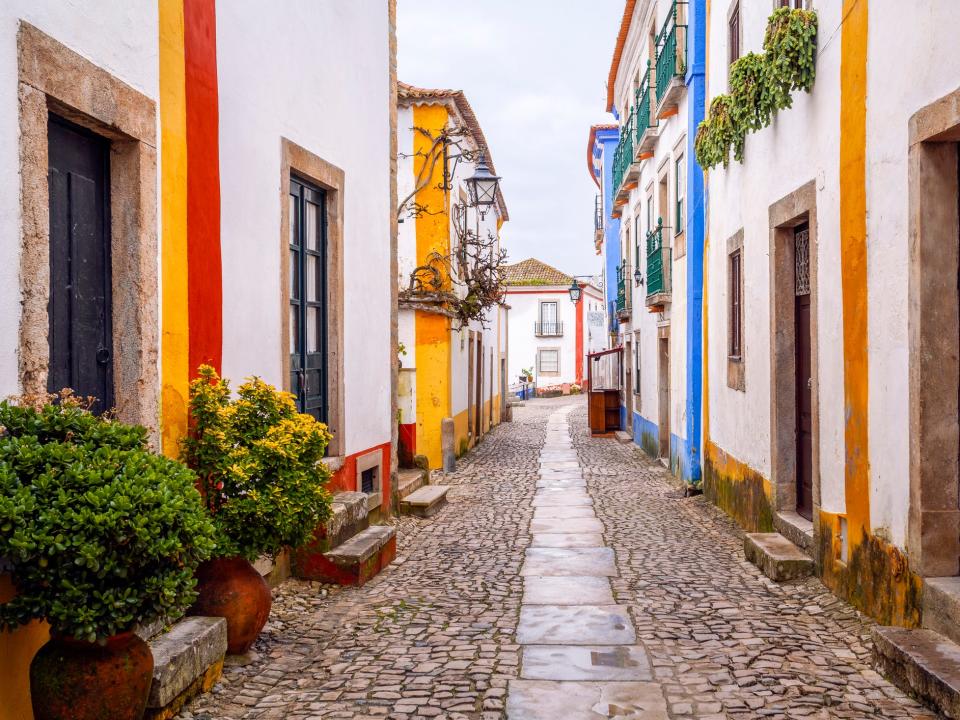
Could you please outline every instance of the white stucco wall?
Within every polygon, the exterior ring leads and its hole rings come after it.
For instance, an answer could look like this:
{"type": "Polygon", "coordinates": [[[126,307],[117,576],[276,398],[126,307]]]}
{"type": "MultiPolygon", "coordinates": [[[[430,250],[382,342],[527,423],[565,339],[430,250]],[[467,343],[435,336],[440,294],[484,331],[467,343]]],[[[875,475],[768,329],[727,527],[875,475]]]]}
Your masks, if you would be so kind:
{"type": "Polygon", "coordinates": [[[0,214],[0,358],[0,398],[19,393],[18,360],[20,310],[19,256],[21,224],[20,209],[17,35],[19,20],[23,19],[155,101],[158,94],[158,11],[156,2],[143,0],[120,3],[102,0],[5,0],[0,5],[0,139],[0,214]]]}
{"type": "MultiPolygon", "coordinates": [[[[794,93],[794,108],[779,112],[770,128],[748,136],[745,161],[709,173],[709,236],[708,271],[710,436],[720,447],[770,477],[770,346],[769,205],[813,179],[817,188],[819,306],[818,311],[821,499],[824,510],[843,513],[845,506],[844,473],[844,396],[839,204],[841,4],[816,2],[820,26],[816,84],[811,94],[794,93]],[[726,388],[726,239],[744,228],[746,393],[726,388]]],[[[920,0],[906,9],[892,3],[872,3],[869,21],[867,109],[867,272],[868,294],[870,506],[872,529],[883,529],[897,545],[904,548],[909,501],[908,332],[908,121],[914,112],[955,89],[960,75],[960,54],[956,50],[955,29],[960,23],[960,6],[935,0],[920,0]]],[[[711,13],[708,95],[726,91],[726,14],[720,7],[711,13]]],[[[769,7],[742,6],[744,52],[760,50],[769,7]]]]}
{"type": "Polygon", "coordinates": [[[350,454],[390,441],[390,359],[394,351],[390,342],[390,151],[388,22],[386,4],[372,1],[342,3],[331,0],[291,0],[281,5],[267,5],[250,0],[234,0],[217,5],[217,42],[220,110],[221,228],[224,292],[223,372],[234,379],[255,373],[274,383],[281,383],[281,358],[287,347],[280,339],[280,315],[277,306],[282,268],[277,246],[280,229],[280,137],[285,137],[344,170],[344,325],[345,451],[350,454]]]}

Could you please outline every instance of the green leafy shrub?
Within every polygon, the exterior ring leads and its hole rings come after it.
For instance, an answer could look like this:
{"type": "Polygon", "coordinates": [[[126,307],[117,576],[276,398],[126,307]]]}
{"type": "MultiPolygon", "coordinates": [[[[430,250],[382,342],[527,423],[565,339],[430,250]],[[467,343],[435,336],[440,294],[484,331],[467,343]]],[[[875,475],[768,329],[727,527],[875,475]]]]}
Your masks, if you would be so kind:
{"type": "Polygon", "coordinates": [[[232,398],[228,382],[208,366],[201,366],[198,378],[190,384],[190,409],[193,433],[183,442],[183,459],[198,474],[205,503],[217,531],[217,554],[222,557],[242,556],[251,561],[263,554],[275,555],[286,546],[298,547],[308,541],[316,529],[330,514],[331,496],[324,488],[331,474],[322,460],[331,436],[326,427],[310,416],[297,413],[293,395],[278,390],[257,378],[250,378],[238,388],[236,400],[232,398]]]}
{"type": "Polygon", "coordinates": [[[717,96],[711,103],[707,116],[699,125],[695,140],[695,150],[698,162],[706,170],[721,164],[728,166],[731,149],[736,160],[742,161],[746,136],[769,125],[775,112],[792,106],[791,92],[796,90],[811,91],[815,80],[817,37],[817,16],[814,11],[779,8],[770,17],[765,36],[763,54],[750,53],[737,60],[730,68],[730,94],[717,96]]]}
{"type": "Polygon", "coordinates": [[[202,507],[193,472],[179,463],[147,451],[145,429],[89,414],[80,404],[65,397],[60,404],[33,407],[0,402],[0,553],[11,565],[17,596],[0,606],[0,627],[13,628],[38,618],[48,621],[54,632],[93,642],[131,629],[138,624],[179,614],[195,600],[194,569],[214,551],[213,527],[202,507]]]}

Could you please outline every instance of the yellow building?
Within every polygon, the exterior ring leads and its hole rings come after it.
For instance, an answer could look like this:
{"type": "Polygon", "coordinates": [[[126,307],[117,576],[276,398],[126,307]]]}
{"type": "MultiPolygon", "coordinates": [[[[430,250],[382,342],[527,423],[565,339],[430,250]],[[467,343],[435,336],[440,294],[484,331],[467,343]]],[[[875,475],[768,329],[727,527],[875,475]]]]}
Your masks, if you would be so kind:
{"type": "Polygon", "coordinates": [[[498,265],[500,258],[500,228],[509,218],[501,191],[497,188],[488,205],[475,202],[470,193],[470,180],[494,165],[486,140],[471,106],[462,91],[420,89],[401,83],[398,98],[398,217],[400,224],[398,247],[400,304],[398,317],[400,346],[399,412],[401,461],[411,464],[416,456],[423,456],[431,469],[442,468],[444,451],[461,455],[502,419],[506,398],[507,340],[506,326],[507,308],[502,304],[498,265]],[[452,419],[454,431],[444,448],[442,429],[444,419],[452,419]],[[478,312],[474,298],[487,308],[478,312]]]}

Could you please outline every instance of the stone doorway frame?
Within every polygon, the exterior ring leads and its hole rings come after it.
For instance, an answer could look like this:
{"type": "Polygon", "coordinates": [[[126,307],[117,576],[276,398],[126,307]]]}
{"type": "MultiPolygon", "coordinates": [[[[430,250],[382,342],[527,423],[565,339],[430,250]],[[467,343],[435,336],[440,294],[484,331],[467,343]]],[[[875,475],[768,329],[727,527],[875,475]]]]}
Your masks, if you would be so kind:
{"type": "Polygon", "coordinates": [[[280,266],[281,292],[280,313],[281,325],[279,343],[284,389],[290,391],[290,320],[289,315],[290,293],[289,250],[290,217],[288,196],[291,177],[300,177],[326,191],[327,235],[327,380],[328,426],[333,434],[327,451],[329,457],[343,457],[346,450],[345,436],[344,357],[344,284],[343,231],[345,174],[343,170],[286,138],[281,137],[280,204],[280,266]]]}
{"type": "Polygon", "coordinates": [[[818,232],[815,181],[810,181],[769,206],[770,259],[771,385],[770,399],[772,474],[775,526],[795,541],[810,547],[809,542],[819,533],[820,487],[819,383],[818,272],[818,232]],[[811,291],[811,326],[812,426],[813,538],[806,535],[810,524],[797,513],[796,468],[796,384],[795,291],[794,285],[795,263],[794,229],[805,222],[809,228],[809,267],[811,291]]]}
{"type": "Polygon", "coordinates": [[[19,380],[24,394],[46,394],[49,363],[49,320],[47,307],[50,290],[48,159],[48,116],[52,112],[110,141],[110,173],[113,318],[113,364],[116,415],[120,420],[146,426],[155,445],[159,437],[159,325],[158,288],[156,102],[28,23],[21,21],[17,35],[21,220],[20,283],[22,303],[19,331],[19,380]]]}
{"type": "Polygon", "coordinates": [[[959,342],[960,299],[957,294],[960,221],[958,210],[958,144],[960,140],[960,89],[915,112],[909,122],[908,177],[909,229],[909,285],[908,324],[909,346],[909,418],[910,500],[907,543],[912,569],[924,577],[943,577],[960,575],[960,472],[960,425],[958,421],[960,380],[959,342]]]}

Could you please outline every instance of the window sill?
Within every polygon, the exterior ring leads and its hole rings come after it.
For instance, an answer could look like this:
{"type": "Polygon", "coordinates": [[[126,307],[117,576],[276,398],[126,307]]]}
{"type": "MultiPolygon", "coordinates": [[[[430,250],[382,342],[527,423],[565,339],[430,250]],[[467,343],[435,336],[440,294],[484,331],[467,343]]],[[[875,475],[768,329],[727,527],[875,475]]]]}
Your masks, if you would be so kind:
{"type": "Polygon", "coordinates": [[[333,474],[343,468],[345,461],[345,456],[331,456],[329,457],[324,457],[321,461],[333,474]]]}

